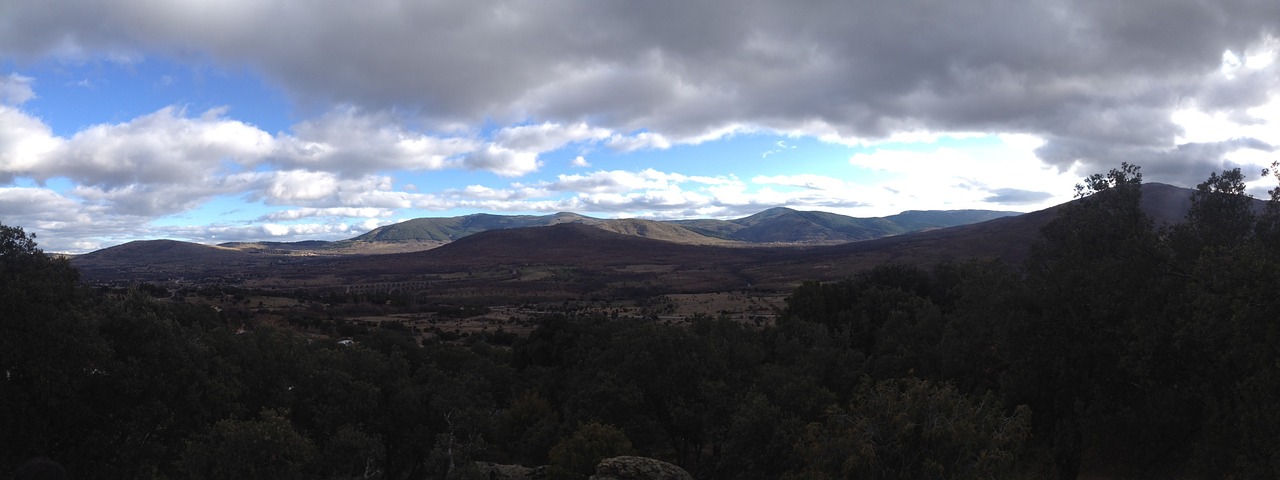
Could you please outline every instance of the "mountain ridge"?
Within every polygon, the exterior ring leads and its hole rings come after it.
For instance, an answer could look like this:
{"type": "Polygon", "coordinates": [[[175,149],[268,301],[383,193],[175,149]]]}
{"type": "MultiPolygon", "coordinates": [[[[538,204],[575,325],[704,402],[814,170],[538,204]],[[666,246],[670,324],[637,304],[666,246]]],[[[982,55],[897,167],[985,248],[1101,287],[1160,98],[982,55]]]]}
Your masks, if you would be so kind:
{"type": "Polygon", "coordinates": [[[564,223],[580,223],[613,232],[689,244],[721,245],[774,243],[807,244],[831,244],[863,240],[933,228],[942,228],[1020,214],[1016,212],[985,210],[946,210],[908,211],[893,216],[861,218],[817,211],[800,211],[784,207],[774,207],[753,215],[733,220],[701,219],[662,221],[636,218],[622,219],[603,219],[567,212],[541,216],[480,214],[451,217],[423,217],[380,227],[342,242],[401,242],[410,241],[447,243],[484,231],[556,225],[564,223]]]}
{"type": "MultiPolygon", "coordinates": [[[[832,280],[884,263],[930,264],[967,258],[998,258],[1014,265],[1025,259],[1040,231],[1067,203],[1034,212],[952,227],[923,230],[862,241],[833,244],[689,244],[606,230],[564,214],[558,224],[532,228],[498,229],[470,235],[432,249],[352,255],[263,255],[195,244],[179,253],[173,241],[139,242],[102,250],[71,259],[88,279],[109,281],[229,276],[279,288],[328,284],[347,285],[428,277],[438,279],[435,288],[439,295],[472,295],[486,291],[534,293],[548,289],[575,295],[596,291],[661,290],[665,284],[684,291],[719,291],[746,287],[783,288],[805,280],[832,280]],[[548,269],[577,272],[570,275],[552,275],[548,269]],[[189,256],[187,264],[163,259],[189,256]],[[144,246],[158,248],[155,256],[146,255],[144,246]]],[[[1144,184],[1143,208],[1159,224],[1179,221],[1185,214],[1193,190],[1159,184],[1144,184]]],[[[727,223],[740,231],[766,223],[807,226],[840,219],[821,215],[805,215],[785,209],[768,211],[743,225],[727,223]]],[[[632,228],[669,225],[660,222],[633,221],[632,228]]],[[[503,221],[492,216],[479,216],[471,221],[503,221]]],[[[931,214],[903,212],[908,219],[931,214]]]]}

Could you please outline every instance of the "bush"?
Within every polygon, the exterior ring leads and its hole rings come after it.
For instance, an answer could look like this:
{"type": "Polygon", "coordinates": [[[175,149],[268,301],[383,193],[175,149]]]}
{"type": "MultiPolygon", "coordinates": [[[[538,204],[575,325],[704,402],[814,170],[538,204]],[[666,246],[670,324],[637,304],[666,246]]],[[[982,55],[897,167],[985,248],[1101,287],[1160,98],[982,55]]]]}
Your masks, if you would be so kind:
{"type": "Polygon", "coordinates": [[[558,480],[580,479],[585,478],[594,473],[596,465],[603,459],[617,456],[634,454],[632,445],[624,432],[613,426],[593,422],[581,426],[573,435],[553,447],[549,454],[550,464],[548,470],[550,478],[558,480]]]}

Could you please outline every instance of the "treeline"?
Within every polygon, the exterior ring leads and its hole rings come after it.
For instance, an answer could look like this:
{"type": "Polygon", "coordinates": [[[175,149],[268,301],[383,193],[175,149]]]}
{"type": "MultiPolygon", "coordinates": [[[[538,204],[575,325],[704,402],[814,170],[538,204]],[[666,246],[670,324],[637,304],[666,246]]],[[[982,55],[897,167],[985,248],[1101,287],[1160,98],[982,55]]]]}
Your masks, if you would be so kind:
{"type": "Polygon", "coordinates": [[[211,309],[154,299],[143,292],[106,296],[77,286],[77,274],[65,261],[48,258],[21,229],[0,226],[0,464],[7,470],[34,456],[50,456],[81,478],[485,478],[475,461],[546,466],[554,478],[584,478],[602,457],[634,453],[676,462],[700,478],[1075,478],[1081,471],[1102,476],[1276,478],[1280,472],[1280,271],[1280,189],[1263,210],[1255,208],[1238,169],[1213,175],[1195,192],[1185,224],[1158,229],[1140,208],[1141,178],[1136,167],[1128,166],[1089,178],[1075,201],[1044,229],[1025,266],[977,260],[922,267],[890,264],[832,283],[806,283],[795,291],[777,325],[760,328],[704,317],[685,327],[592,316],[548,316],[528,338],[498,342],[479,337],[419,344],[401,331],[372,330],[348,345],[263,326],[244,328],[211,309]]]}

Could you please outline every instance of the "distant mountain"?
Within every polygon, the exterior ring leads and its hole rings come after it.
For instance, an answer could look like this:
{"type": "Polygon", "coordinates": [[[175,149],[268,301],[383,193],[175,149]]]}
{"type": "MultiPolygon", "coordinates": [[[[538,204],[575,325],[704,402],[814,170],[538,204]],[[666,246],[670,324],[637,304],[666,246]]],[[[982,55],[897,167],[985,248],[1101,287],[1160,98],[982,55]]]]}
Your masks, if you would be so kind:
{"type": "Polygon", "coordinates": [[[833,244],[867,240],[917,231],[969,224],[1019,214],[1014,212],[975,210],[927,211],[909,211],[888,217],[870,218],[858,218],[824,212],[802,211],[779,207],[770,209],[741,219],[724,221],[718,220],[681,220],[672,222],[708,236],[753,243],[833,244]]]}
{"type": "Polygon", "coordinates": [[[695,245],[721,245],[773,243],[792,244],[830,244],[864,240],[916,231],[978,222],[1019,213],[978,210],[936,211],[911,211],[885,218],[857,218],[825,212],[805,212],[784,208],[774,208],[736,220],[693,220],[659,221],[636,219],[601,219],[568,213],[540,216],[510,216],[482,214],[443,218],[420,218],[381,227],[348,240],[352,242],[431,242],[448,243],[470,235],[486,231],[546,226],[570,223],[587,225],[611,232],[695,245]]]}
{"type": "MultiPolygon", "coordinates": [[[[729,237],[749,238],[750,232],[768,232],[764,227],[803,229],[810,233],[799,238],[837,238],[841,231],[858,232],[857,227],[888,232],[910,227],[921,230],[860,241],[803,247],[731,248],[674,244],[593,233],[586,225],[562,230],[534,229],[494,231],[470,237],[441,248],[400,257],[436,267],[533,263],[590,266],[643,263],[679,265],[680,279],[719,278],[724,282],[780,287],[808,279],[835,279],[863,269],[890,262],[929,265],[944,261],[971,258],[999,258],[1015,266],[1025,260],[1042,227],[1056,217],[1064,205],[1025,214],[999,216],[1000,212],[964,212],[952,218],[951,212],[905,212],[894,219],[854,219],[837,215],[774,208],[736,221],[695,220],[675,222],[695,231],[706,231],[729,237]],[[966,220],[983,215],[996,217],[986,221],[947,227],[928,227],[966,220]]],[[[1143,208],[1159,224],[1180,222],[1190,204],[1192,190],[1162,184],[1144,184],[1143,208]]],[[[662,282],[677,282],[670,275],[662,282]]]]}
{"type": "Polygon", "coordinates": [[[690,244],[719,244],[728,243],[723,239],[709,238],[674,224],[640,219],[601,219],[563,212],[544,216],[509,216],[486,214],[476,214],[458,217],[438,218],[419,218],[377,228],[365,234],[352,238],[348,242],[431,242],[448,243],[461,238],[486,231],[548,226],[563,224],[584,224],[603,230],[622,234],[690,244]]]}
{"type": "Polygon", "coordinates": [[[355,242],[380,242],[433,241],[446,243],[483,231],[552,225],[562,223],[581,222],[585,217],[569,213],[559,213],[554,215],[538,216],[523,215],[510,216],[487,214],[476,214],[457,217],[439,218],[419,218],[377,228],[349,240],[355,242]]]}
{"type": "MultiPolygon", "coordinates": [[[[983,222],[918,232],[829,247],[814,251],[817,255],[838,258],[847,263],[854,257],[858,266],[867,267],[886,262],[929,263],[966,258],[999,258],[1015,265],[1026,259],[1035,240],[1039,237],[1041,228],[1055,218],[1068,203],[1016,216],[998,218],[983,222]]],[[[1194,190],[1160,183],[1143,183],[1142,208],[1158,227],[1181,223],[1190,207],[1194,190]]],[[[1265,205],[1264,201],[1254,199],[1254,209],[1260,211],[1265,205]]]]}

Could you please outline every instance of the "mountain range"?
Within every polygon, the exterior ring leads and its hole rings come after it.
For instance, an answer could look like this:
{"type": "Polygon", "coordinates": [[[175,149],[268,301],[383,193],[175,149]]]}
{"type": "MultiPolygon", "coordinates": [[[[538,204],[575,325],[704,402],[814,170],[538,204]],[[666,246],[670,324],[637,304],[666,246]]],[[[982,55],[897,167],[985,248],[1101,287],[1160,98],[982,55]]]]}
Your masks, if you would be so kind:
{"type": "Polygon", "coordinates": [[[705,219],[662,221],[639,219],[602,219],[565,212],[542,216],[478,214],[443,218],[419,218],[380,227],[350,239],[333,242],[252,242],[224,243],[219,246],[245,251],[375,253],[387,253],[392,250],[415,251],[440,246],[480,232],[569,224],[582,224],[609,232],[693,245],[745,246],[759,244],[783,244],[806,245],[835,244],[872,239],[912,232],[974,223],[1019,214],[1015,212],[980,210],[910,211],[888,217],[858,218],[825,212],[801,211],[778,207],[736,220],[705,219]]]}
{"type": "MultiPolygon", "coordinates": [[[[414,281],[431,283],[431,294],[450,299],[500,296],[504,298],[601,296],[735,290],[745,288],[787,289],[802,281],[837,279],[879,264],[895,262],[923,265],[966,258],[998,258],[1015,265],[1025,259],[1042,226],[1056,216],[1061,206],[1015,216],[1004,212],[912,212],[876,219],[859,219],[826,213],[773,209],[737,220],[690,220],[667,222],[640,220],[603,220],[566,213],[544,216],[471,215],[463,217],[418,219],[382,227],[345,241],[296,244],[225,244],[218,247],[170,241],[134,242],[76,257],[72,261],[89,281],[156,281],[201,278],[267,288],[331,287],[414,281]],[[370,250],[369,245],[412,245],[418,251],[370,250]]],[[[1158,223],[1175,223],[1184,217],[1193,190],[1150,182],[1143,185],[1143,208],[1158,223]]]]}

